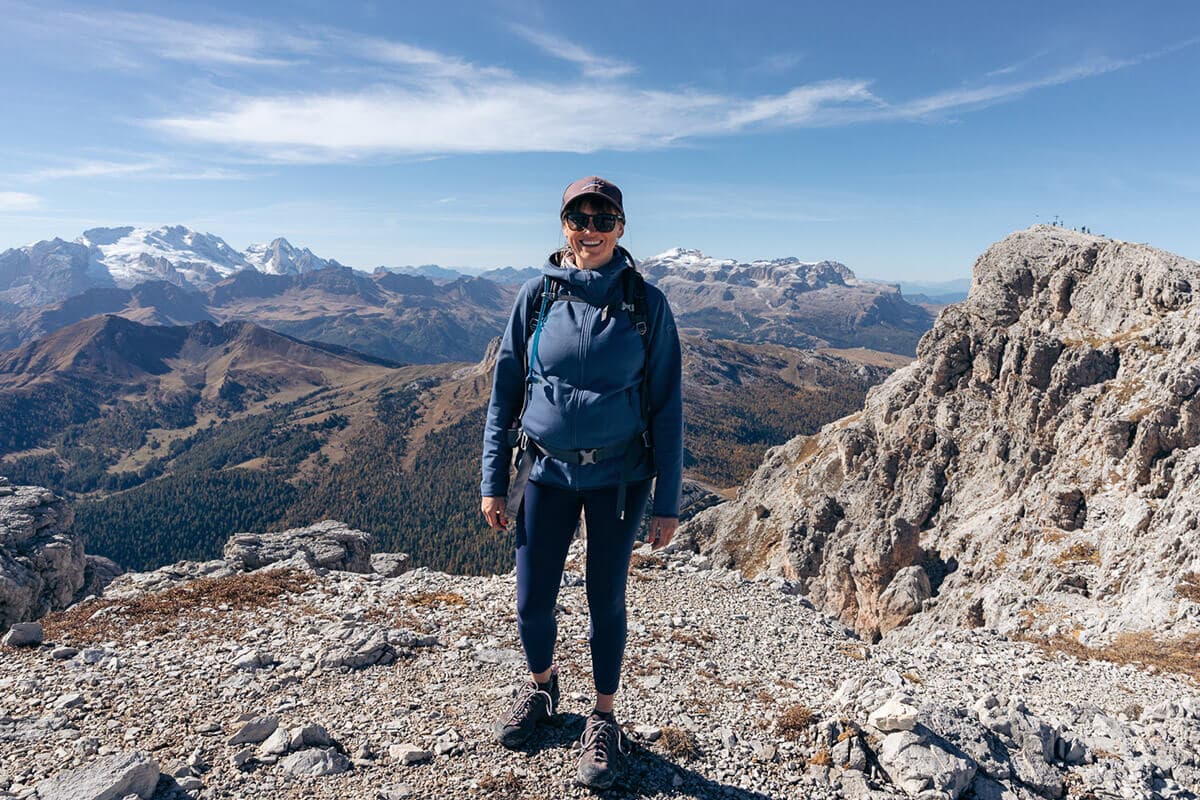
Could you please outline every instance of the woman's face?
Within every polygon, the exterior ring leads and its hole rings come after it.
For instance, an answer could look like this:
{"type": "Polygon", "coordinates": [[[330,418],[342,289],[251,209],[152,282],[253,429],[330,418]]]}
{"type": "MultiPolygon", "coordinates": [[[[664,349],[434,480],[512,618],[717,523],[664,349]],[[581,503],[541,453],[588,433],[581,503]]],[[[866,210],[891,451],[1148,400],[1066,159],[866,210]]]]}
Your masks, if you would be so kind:
{"type": "MultiPolygon", "coordinates": [[[[581,269],[594,269],[605,265],[612,259],[617,242],[624,231],[624,222],[618,222],[612,231],[606,233],[595,230],[593,220],[584,230],[576,231],[564,220],[562,224],[563,233],[574,258],[575,265],[581,269]]],[[[588,200],[583,200],[577,210],[582,213],[590,215],[609,211],[588,200]]]]}

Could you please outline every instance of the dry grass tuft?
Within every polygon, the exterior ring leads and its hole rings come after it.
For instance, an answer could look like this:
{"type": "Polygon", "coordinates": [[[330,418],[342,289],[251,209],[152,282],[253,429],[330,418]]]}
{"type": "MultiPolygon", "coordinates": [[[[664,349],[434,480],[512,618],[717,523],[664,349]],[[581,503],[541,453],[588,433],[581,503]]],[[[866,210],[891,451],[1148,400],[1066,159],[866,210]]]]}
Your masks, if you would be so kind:
{"type": "Polygon", "coordinates": [[[677,629],[672,631],[670,638],[671,640],[691,647],[702,648],[706,644],[715,640],[715,636],[709,632],[702,629],[693,633],[677,629]]]}
{"type": "Polygon", "coordinates": [[[843,642],[838,644],[838,649],[841,654],[851,659],[863,661],[867,660],[868,656],[868,650],[865,644],[855,642],[843,642]]]}
{"type": "Polygon", "coordinates": [[[462,607],[466,605],[466,600],[462,595],[452,592],[422,592],[406,597],[406,601],[409,605],[419,607],[430,607],[436,605],[441,605],[457,607],[462,607]]]}
{"type": "Polygon", "coordinates": [[[689,760],[697,757],[700,753],[699,743],[695,735],[690,731],[674,726],[663,726],[659,742],[666,753],[672,758],[689,760]]]}
{"type": "Polygon", "coordinates": [[[1176,586],[1175,589],[1177,595],[1193,602],[1200,603],[1200,573],[1195,572],[1191,572],[1184,575],[1176,586]]]}
{"type": "Polygon", "coordinates": [[[800,740],[808,727],[815,720],[815,714],[810,708],[802,704],[795,704],[786,709],[780,717],[776,726],[777,733],[785,738],[795,741],[800,740]]]}
{"type": "Polygon", "coordinates": [[[1096,565],[1100,563],[1099,551],[1093,543],[1079,542],[1069,547],[1054,558],[1054,563],[1059,566],[1070,564],[1080,564],[1084,563],[1096,565]]]}
{"type": "Polygon", "coordinates": [[[830,752],[827,748],[821,747],[812,757],[809,761],[810,764],[814,764],[820,766],[831,766],[833,762],[830,752]]]}
{"type": "Polygon", "coordinates": [[[60,641],[67,637],[81,643],[123,638],[138,628],[140,634],[162,635],[171,631],[178,620],[223,607],[235,610],[246,610],[273,605],[285,594],[299,594],[313,585],[313,575],[295,570],[284,569],[232,575],[221,578],[202,578],[158,592],[126,600],[101,598],[77,605],[67,610],[46,615],[42,621],[47,639],[60,641]]]}
{"type": "Polygon", "coordinates": [[[478,784],[481,789],[499,800],[506,800],[519,797],[519,792],[521,785],[520,779],[511,771],[506,771],[498,775],[489,775],[479,779],[478,784]]]}
{"type": "Polygon", "coordinates": [[[1175,640],[1159,640],[1150,631],[1121,633],[1111,644],[1096,648],[1087,647],[1071,636],[1061,635],[1043,638],[1027,636],[1017,637],[1024,641],[1032,642],[1047,652],[1065,654],[1084,660],[1102,660],[1118,664],[1130,664],[1187,675],[1200,682],[1200,634],[1191,634],[1175,640]]]}
{"type": "Polygon", "coordinates": [[[647,555],[635,552],[631,555],[630,564],[630,570],[655,569],[665,569],[666,565],[666,561],[664,557],[657,555],[647,555]]]}

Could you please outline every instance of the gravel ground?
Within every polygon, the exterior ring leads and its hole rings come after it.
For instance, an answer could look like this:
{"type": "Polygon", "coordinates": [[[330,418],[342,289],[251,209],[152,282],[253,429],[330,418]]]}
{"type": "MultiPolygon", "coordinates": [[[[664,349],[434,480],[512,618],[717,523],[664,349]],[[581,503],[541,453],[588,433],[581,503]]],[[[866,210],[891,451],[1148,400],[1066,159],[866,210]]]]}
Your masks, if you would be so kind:
{"type": "MultiPolygon", "coordinates": [[[[578,737],[591,704],[586,602],[575,555],[560,596],[558,663],[563,687],[562,726],[544,728],[524,751],[508,751],[493,743],[489,729],[525,678],[515,626],[513,576],[470,578],[416,570],[395,578],[333,571],[312,579],[308,589],[248,608],[169,598],[138,610],[101,612],[112,624],[91,642],[77,625],[69,635],[48,622],[44,645],[0,650],[0,798],[34,798],[38,782],[118,753],[147,752],[163,771],[155,798],[550,798],[591,796],[572,782],[578,737]],[[265,716],[292,732],[293,750],[323,757],[335,774],[301,776],[286,770],[288,745],[271,753],[255,742],[230,744],[249,719],[265,716]],[[324,749],[295,738],[304,724],[321,726],[333,740],[324,749]]],[[[624,781],[602,795],[614,798],[958,797],[967,796],[1189,797],[1197,790],[1200,702],[1189,678],[1055,655],[985,630],[942,632],[902,646],[864,644],[779,580],[748,582],[689,553],[666,557],[637,555],[629,584],[630,634],[617,714],[636,745],[624,781]],[[887,718],[872,713],[891,700],[902,710],[887,718]],[[1042,747],[1049,754],[1026,765],[1022,754],[1042,747]],[[985,739],[993,755],[973,753],[970,742],[985,739]],[[965,751],[972,766],[952,761],[965,751]]]]}

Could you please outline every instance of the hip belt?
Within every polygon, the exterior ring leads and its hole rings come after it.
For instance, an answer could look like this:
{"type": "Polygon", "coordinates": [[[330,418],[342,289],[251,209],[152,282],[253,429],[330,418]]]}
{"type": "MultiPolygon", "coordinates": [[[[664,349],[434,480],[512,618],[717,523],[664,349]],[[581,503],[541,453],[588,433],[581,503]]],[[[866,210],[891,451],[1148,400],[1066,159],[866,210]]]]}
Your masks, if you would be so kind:
{"type": "MultiPolygon", "coordinates": [[[[514,447],[520,476],[522,466],[526,466],[524,478],[528,477],[528,465],[520,463],[530,461],[526,454],[541,454],[570,464],[583,465],[594,464],[620,457],[625,459],[622,477],[617,496],[618,518],[625,519],[626,482],[630,473],[644,452],[652,451],[650,433],[648,429],[624,442],[605,447],[574,450],[567,450],[551,447],[535,440],[522,430],[513,429],[509,431],[510,446],[514,447]]],[[[512,486],[509,493],[515,494],[514,489],[523,492],[523,482],[520,487],[512,486]]]]}

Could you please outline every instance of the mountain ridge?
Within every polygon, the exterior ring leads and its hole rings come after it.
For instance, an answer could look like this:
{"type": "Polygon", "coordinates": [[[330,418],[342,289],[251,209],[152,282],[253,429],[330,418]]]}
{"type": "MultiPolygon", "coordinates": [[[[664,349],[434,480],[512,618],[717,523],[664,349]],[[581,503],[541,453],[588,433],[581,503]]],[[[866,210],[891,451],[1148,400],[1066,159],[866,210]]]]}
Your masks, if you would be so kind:
{"type": "Polygon", "coordinates": [[[1189,593],[1188,575],[1200,574],[1200,515],[1195,488],[1200,477],[1200,340],[1200,264],[1153,248],[1047,226],[1035,226],[996,243],[977,260],[968,301],[946,308],[919,346],[918,358],[870,391],[862,410],[771,451],[736,501],[700,514],[683,536],[720,562],[801,579],[814,600],[867,636],[918,636],[936,626],[987,626],[1005,633],[1044,636],[1067,630],[1089,643],[1144,628],[1181,637],[1200,630],[1200,606],[1189,593]]]}

